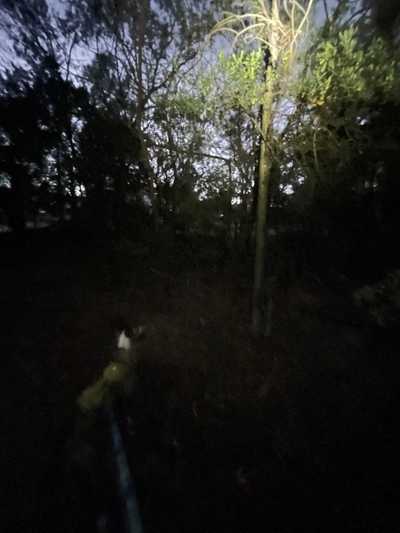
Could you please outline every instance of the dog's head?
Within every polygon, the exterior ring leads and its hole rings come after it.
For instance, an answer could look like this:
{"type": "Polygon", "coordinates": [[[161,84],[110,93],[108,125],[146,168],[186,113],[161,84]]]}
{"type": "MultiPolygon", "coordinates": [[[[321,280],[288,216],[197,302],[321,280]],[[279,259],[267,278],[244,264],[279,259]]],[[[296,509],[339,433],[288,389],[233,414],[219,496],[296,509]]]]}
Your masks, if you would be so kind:
{"type": "Polygon", "coordinates": [[[116,336],[117,348],[123,350],[129,350],[132,348],[132,344],[142,339],[145,335],[146,328],[142,325],[135,327],[131,327],[127,321],[119,320],[115,325],[116,336]]]}
{"type": "Polygon", "coordinates": [[[123,330],[119,332],[117,339],[117,347],[118,349],[129,350],[131,349],[132,341],[131,343],[132,332],[125,329],[123,329],[123,330]]]}

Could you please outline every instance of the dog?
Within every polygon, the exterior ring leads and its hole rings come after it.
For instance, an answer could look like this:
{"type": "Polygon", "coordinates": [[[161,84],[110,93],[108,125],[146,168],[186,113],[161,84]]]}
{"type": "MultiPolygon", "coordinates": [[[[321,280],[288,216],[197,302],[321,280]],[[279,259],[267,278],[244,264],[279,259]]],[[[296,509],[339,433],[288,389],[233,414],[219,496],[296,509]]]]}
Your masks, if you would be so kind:
{"type": "Polygon", "coordinates": [[[145,335],[146,328],[142,325],[135,327],[131,327],[127,321],[123,320],[118,320],[116,324],[116,338],[117,358],[125,362],[129,362],[134,363],[136,360],[136,356],[135,343],[143,338],[145,335]]]}

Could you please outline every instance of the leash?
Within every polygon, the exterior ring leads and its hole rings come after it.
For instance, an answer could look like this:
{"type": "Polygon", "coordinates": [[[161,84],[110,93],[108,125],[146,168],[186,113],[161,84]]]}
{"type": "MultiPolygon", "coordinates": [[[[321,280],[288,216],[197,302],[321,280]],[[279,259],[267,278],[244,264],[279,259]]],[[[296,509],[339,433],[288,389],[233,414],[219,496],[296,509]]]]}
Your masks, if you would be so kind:
{"type": "Polygon", "coordinates": [[[121,514],[123,518],[124,528],[124,533],[143,533],[142,521],[141,520],[134,483],[131,474],[118,423],[111,403],[105,407],[105,409],[110,428],[112,452],[114,466],[118,488],[121,510],[121,514]]]}

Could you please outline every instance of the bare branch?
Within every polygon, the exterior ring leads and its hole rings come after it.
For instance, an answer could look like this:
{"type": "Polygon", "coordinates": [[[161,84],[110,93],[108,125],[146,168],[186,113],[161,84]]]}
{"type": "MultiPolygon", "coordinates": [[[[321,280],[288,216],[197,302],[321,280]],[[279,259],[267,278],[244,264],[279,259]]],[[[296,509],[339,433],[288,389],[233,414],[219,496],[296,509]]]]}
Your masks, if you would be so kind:
{"type": "Polygon", "coordinates": [[[323,0],[323,4],[326,18],[329,24],[330,24],[331,20],[330,22],[330,18],[327,2],[327,0],[323,0]]]}

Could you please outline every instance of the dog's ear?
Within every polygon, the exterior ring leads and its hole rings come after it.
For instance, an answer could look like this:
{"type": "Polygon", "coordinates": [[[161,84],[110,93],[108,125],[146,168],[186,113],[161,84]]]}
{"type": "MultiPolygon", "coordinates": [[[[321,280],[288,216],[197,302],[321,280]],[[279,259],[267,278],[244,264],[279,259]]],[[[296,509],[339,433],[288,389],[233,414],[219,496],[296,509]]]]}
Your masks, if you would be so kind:
{"type": "Polygon", "coordinates": [[[146,334],[146,326],[142,325],[133,328],[132,333],[132,337],[136,340],[140,340],[144,338],[146,334]]]}

